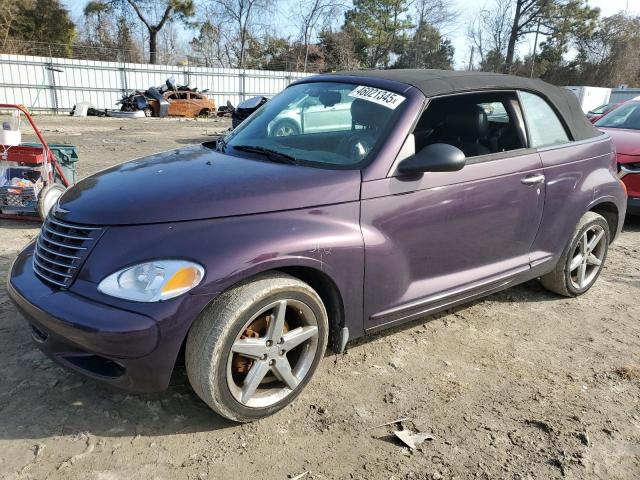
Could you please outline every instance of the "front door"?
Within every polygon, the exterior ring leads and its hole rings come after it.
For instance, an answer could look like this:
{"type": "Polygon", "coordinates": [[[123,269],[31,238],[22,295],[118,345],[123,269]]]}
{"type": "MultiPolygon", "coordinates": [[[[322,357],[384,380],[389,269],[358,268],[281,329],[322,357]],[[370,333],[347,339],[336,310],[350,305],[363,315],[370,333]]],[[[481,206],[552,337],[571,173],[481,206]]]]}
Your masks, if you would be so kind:
{"type": "Polygon", "coordinates": [[[529,253],[540,223],[544,201],[544,181],[540,157],[535,150],[525,148],[526,140],[510,98],[476,98],[467,94],[465,102],[471,102],[480,108],[450,102],[440,106],[441,113],[431,103],[423,118],[432,112],[433,118],[418,123],[415,135],[422,133],[426,137],[416,139],[417,148],[426,144],[447,141],[465,151],[468,164],[458,172],[428,172],[418,177],[405,178],[398,176],[362,183],[361,223],[365,244],[365,285],[364,289],[365,329],[370,330],[418,317],[433,308],[447,305],[478,293],[498,288],[514,276],[529,269],[529,253]],[[487,106],[487,100],[496,100],[508,106],[510,118],[494,114],[497,105],[487,106]],[[473,114],[477,119],[460,118],[466,112],[473,114]],[[445,115],[447,120],[437,119],[437,115],[445,115]]]}

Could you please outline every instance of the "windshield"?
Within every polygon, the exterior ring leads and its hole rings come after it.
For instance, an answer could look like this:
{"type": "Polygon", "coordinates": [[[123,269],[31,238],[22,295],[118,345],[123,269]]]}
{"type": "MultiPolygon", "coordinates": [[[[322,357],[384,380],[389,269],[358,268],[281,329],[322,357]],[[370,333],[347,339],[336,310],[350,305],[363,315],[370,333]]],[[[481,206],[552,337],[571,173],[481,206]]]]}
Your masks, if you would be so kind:
{"type": "Polygon", "coordinates": [[[294,85],[286,89],[263,106],[221,142],[219,149],[230,154],[245,155],[249,153],[271,161],[310,165],[328,168],[360,168],[387,137],[390,129],[404,106],[405,97],[396,93],[362,85],[328,82],[316,82],[294,85]]]}
{"type": "Polygon", "coordinates": [[[640,102],[629,102],[615,109],[594,124],[599,127],[616,128],[640,130],[640,102]]]}
{"type": "Polygon", "coordinates": [[[613,104],[614,103],[606,103],[608,104],[601,105],[597,107],[590,111],[590,113],[595,114],[602,114],[606,112],[613,104]]]}

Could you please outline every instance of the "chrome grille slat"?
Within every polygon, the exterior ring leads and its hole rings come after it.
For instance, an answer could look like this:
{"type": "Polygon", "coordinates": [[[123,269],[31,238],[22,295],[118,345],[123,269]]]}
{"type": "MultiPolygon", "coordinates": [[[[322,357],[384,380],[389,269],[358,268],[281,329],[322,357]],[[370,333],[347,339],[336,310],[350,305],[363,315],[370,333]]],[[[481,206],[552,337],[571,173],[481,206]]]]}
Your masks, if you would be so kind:
{"type": "Polygon", "coordinates": [[[96,240],[101,234],[104,229],[96,227],[88,227],[62,222],[49,215],[43,225],[35,246],[33,261],[33,271],[43,280],[53,285],[67,289],[75,279],[81,265],[96,240]]]}
{"type": "Polygon", "coordinates": [[[82,241],[91,240],[91,238],[89,237],[81,237],[72,235],[64,234],[54,230],[52,230],[48,227],[47,226],[43,226],[43,227],[48,233],[73,240],[82,241]]]}
{"type": "Polygon", "coordinates": [[[40,277],[44,280],[57,286],[66,288],[68,285],[64,282],[60,282],[52,279],[45,275],[44,275],[36,269],[34,269],[34,272],[40,277]]]}
{"type": "Polygon", "coordinates": [[[38,238],[36,245],[43,250],[52,255],[53,255],[74,260],[79,259],[80,257],[68,255],[57,252],[50,250],[41,244],[41,240],[42,239],[38,238]]]}
{"type": "Polygon", "coordinates": [[[72,278],[72,276],[67,273],[63,273],[58,271],[51,268],[49,268],[43,265],[38,261],[36,257],[34,257],[34,262],[39,268],[44,270],[52,274],[66,278],[72,278]]]}
{"type": "MultiPolygon", "coordinates": [[[[71,263],[66,264],[60,263],[48,257],[46,257],[46,262],[49,263],[62,267],[66,269],[70,268],[71,263]]],[[[36,243],[36,251],[37,251],[39,247],[36,243]]]]}
{"type": "Polygon", "coordinates": [[[78,247],[71,245],[62,243],[52,240],[45,235],[42,235],[43,232],[41,230],[41,237],[40,237],[42,240],[52,244],[60,247],[65,248],[72,250],[76,249],[79,250],[86,250],[86,248],[82,247],[78,247]]]}
{"type": "Polygon", "coordinates": [[[49,223],[60,226],[66,228],[77,230],[83,230],[90,231],[101,230],[101,227],[90,227],[79,225],[74,225],[63,222],[50,216],[46,219],[49,223]]]}

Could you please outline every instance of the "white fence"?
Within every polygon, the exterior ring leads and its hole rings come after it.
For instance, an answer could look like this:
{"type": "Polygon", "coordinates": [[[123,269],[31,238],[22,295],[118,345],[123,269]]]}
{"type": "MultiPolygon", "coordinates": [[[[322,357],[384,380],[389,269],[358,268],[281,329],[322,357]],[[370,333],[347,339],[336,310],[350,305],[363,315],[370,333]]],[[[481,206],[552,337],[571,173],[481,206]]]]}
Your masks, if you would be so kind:
{"type": "Polygon", "coordinates": [[[76,103],[83,101],[88,102],[98,109],[112,109],[123,94],[135,90],[145,90],[150,87],[163,85],[167,78],[174,77],[178,85],[189,85],[200,90],[209,89],[207,93],[220,107],[229,100],[234,104],[256,95],[273,96],[293,81],[309,74],[291,72],[181,66],[170,66],[81,60],[0,54],[0,103],[16,103],[24,105],[33,111],[53,113],[68,113],[76,103]]]}

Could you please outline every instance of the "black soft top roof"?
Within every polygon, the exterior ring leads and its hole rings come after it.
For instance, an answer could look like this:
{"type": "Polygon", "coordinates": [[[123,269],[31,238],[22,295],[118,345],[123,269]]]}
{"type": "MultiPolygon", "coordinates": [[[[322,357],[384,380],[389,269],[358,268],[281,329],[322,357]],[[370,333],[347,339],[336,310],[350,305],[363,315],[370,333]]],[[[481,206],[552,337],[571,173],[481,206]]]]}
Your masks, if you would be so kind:
{"type": "Polygon", "coordinates": [[[393,69],[389,70],[367,70],[336,72],[335,75],[385,79],[411,85],[422,91],[426,97],[431,97],[455,93],[482,90],[524,90],[539,94],[548,100],[562,117],[574,140],[583,140],[597,136],[602,134],[587,119],[580,106],[575,95],[567,89],[554,86],[540,80],[494,73],[459,71],[414,69],[393,69]]]}

